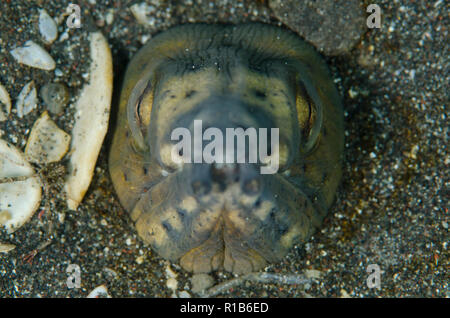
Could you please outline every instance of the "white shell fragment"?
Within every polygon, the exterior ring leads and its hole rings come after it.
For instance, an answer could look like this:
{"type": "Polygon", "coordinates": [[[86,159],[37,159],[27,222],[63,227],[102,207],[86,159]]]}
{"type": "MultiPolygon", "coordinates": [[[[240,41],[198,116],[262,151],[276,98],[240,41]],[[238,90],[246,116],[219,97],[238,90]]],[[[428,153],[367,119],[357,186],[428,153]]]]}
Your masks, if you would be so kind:
{"type": "Polygon", "coordinates": [[[36,108],[37,104],[37,94],[34,82],[33,80],[25,85],[19,94],[16,101],[17,117],[21,118],[29,113],[34,109],[36,108]]]}
{"type": "Polygon", "coordinates": [[[15,249],[16,247],[15,245],[11,244],[1,243],[0,241],[0,253],[7,253],[15,249]]]}
{"type": "Polygon", "coordinates": [[[171,269],[170,265],[167,265],[165,271],[167,279],[166,285],[171,291],[172,289],[172,297],[176,297],[176,291],[178,287],[177,274],[171,269]]]}
{"type": "Polygon", "coordinates": [[[92,290],[88,295],[87,298],[111,298],[105,285],[100,285],[92,290]]]}
{"type": "Polygon", "coordinates": [[[39,20],[39,30],[44,41],[48,44],[49,44],[53,43],[56,39],[58,35],[57,26],[55,22],[52,17],[48,14],[46,10],[42,9],[38,11],[40,11],[39,20]]]}
{"type": "Polygon", "coordinates": [[[9,95],[7,91],[4,86],[0,84],[0,122],[5,121],[10,113],[11,109],[11,100],[9,95]]]}
{"type": "Polygon", "coordinates": [[[325,274],[321,271],[313,269],[309,269],[305,270],[304,274],[306,278],[315,279],[321,279],[324,275],[325,274]]]}
{"type": "Polygon", "coordinates": [[[70,135],[69,135],[58,127],[50,117],[46,110],[34,124],[25,149],[25,155],[29,161],[41,164],[56,162],[62,159],[65,154],[67,153],[70,142],[70,135]]]}
{"type": "Polygon", "coordinates": [[[130,5],[130,9],[134,17],[135,17],[139,24],[146,26],[153,26],[155,23],[155,18],[151,15],[156,11],[155,7],[144,2],[140,2],[142,3],[137,3],[131,6],[130,5]]]}
{"type": "Polygon", "coordinates": [[[31,40],[29,40],[21,47],[16,48],[10,51],[11,54],[19,63],[27,65],[31,67],[37,68],[45,70],[51,70],[55,69],[55,62],[51,56],[40,46],[31,40]]]}
{"type": "Polygon", "coordinates": [[[65,188],[67,195],[67,201],[69,209],[76,210],[90,184],[97,158],[102,144],[107,131],[112,90],[112,60],[111,53],[106,40],[100,32],[96,32],[90,34],[90,55],[91,59],[90,74],[90,82],[84,85],[79,98],[76,103],[75,124],[72,133],[71,152],[69,168],[65,188]]]}
{"type": "Polygon", "coordinates": [[[0,226],[4,226],[10,234],[29,220],[39,205],[41,198],[41,186],[39,177],[35,174],[34,170],[28,162],[24,159],[24,155],[13,146],[5,141],[0,139],[0,226]]]}

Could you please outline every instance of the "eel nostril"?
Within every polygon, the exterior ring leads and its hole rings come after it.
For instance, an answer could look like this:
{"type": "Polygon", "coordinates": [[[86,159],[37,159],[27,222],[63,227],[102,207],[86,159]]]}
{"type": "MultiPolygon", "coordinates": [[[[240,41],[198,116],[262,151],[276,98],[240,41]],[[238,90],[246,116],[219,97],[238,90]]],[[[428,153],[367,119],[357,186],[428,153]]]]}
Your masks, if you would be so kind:
{"type": "Polygon", "coordinates": [[[211,165],[211,178],[213,182],[226,184],[228,183],[235,182],[239,181],[240,177],[239,172],[239,165],[235,164],[233,164],[215,163],[211,165]]]}
{"type": "Polygon", "coordinates": [[[257,177],[255,177],[244,182],[242,186],[242,188],[243,192],[249,195],[256,195],[254,194],[260,193],[259,192],[261,188],[261,182],[259,178],[257,177]]]}
{"type": "Polygon", "coordinates": [[[191,184],[192,190],[195,196],[203,196],[209,194],[209,193],[211,190],[211,186],[209,183],[198,180],[191,182],[191,184]]]}

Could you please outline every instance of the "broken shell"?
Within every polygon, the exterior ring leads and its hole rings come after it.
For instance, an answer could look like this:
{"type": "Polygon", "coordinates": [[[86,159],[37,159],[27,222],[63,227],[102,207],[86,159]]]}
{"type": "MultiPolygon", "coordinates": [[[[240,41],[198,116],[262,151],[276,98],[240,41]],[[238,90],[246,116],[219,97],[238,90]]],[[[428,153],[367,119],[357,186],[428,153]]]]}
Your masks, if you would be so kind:
{"type": "Polygon", "coordinates": [[[18,117],[21,118],[31,112],[37,105],[37,95],[35,86],[34,81],[31,81],[23,87],[17,98],[16,104],[17,114],[18,117]]]}
{"type": "Polygon", "coordinates": [[[49,83],[45,85],[40,89],[40,95],[45,104],[47,109],[53,114],[58,114],[62,112],[67,103],[69,99],[69,92],[67,86],[61,83],[49,83]]]}
{"type": "Polygon", "coordinates": [[[310,269],[306,269],[304,273],[306,278],[315,279],[320,279],[324,276],[323,272],[319,271],[320,270],[310,269]]]}
{"type": "Polygon", "coordinates": [[[176,297],[176,295],[175,293],[178,287],[177,274],[171,269],[170,265],[167,265],[165,271],[167,279],[166,285],[169,289],[173,291],[173,293],[172,297],[176,297]]]}
{"type": "Polygon", "coordinates": [[[182,290],[184,291],[179,292],[178,296],[180,297],[178,298],[191,298],[191,296],[188,291],[182,290]]]}
{"type": "Polygon", "coordinates": [[[37,68],[45,70],[51,70],[55,69],[55,62],[51,56],[40,46],[34,42],[30,40],[28,40],[23,47],[18,47],[10,51],[11,54],[19,63],[27,65],[31,67],[37,68]]]}
{"type": "Polygon", "coordinates": [[[100,285],[92,290],[88,295],[87,298],[111,298],[105,285],[100,285]]]}
{"type": "Polygon", "coordinates": [[[39,29],[42,36],[42,37],[47,44],[49,44],[53,43],[56,39],[58,35],[57,26],[55,22],[52,17],[48,14],[46,10],[42,9],[43,10],[38,10],[40,11],[39,22],[39,29]]]}
{"type": "Polygon", "coordinates": [[[16,247],[16,246],[12,244],[0,243],[0,253],[7,253],[15,249],[16,247]]]}
{"type": "Polygon", "coordinates": [[[67,201],[69,209],[75,210],[81,201],[90,183],[93,173],[96,161],[108,127],[109,113],[112,91],[112,60],[111,53],[106,40],[100,32],[96,32],[90,34],[90,55],[91,59],[90,74],[90,82],[84,85],[76,104],[75,124],[72,133],[71,152],[69,169],[65,187],[67,195],[67,201]]]}
{"type": "Polygon", "coordinates": [[[29,220],[39,205],[41,198],[41,186],[39,177],[35,175],[34,169],[25,159],[23,154],[12,145],[0,139],[0,225],[4,226],[10,234],[29,220]]]}
{"type": "Polygon", "coordinates": [[[114,9],[112,8],[110,9],[108,9],[106,14],[105,18],[107,25],[111,25],[113,23],[114,19],[114,9]]]}
{"type": "Polygon", "coordinates": [[[153,26],[155,22],[155,18],[151,15],[155,12],[156,8],[155,7],[144,2],[140,2],[142,3],[137,3],[131,6],[130,5],[130,9],[134,17],[135,17],[139,24],[146,26],[153,26]]]}
{"type": "Polygon", "coordinates": [[[25,153],[29,161],[42,164],[59,161],[67,152],[70,141],[70,135],[69,135],[58,127],[50,117],[46,110],[34,124],[25,149],[25,153]]]}
{"type": "Polygon", "coordinates": [[[7,91],[4,86],[0,84],[0,122],[6,120],[11,110],[11,100],[9,95],[7,91]]]}

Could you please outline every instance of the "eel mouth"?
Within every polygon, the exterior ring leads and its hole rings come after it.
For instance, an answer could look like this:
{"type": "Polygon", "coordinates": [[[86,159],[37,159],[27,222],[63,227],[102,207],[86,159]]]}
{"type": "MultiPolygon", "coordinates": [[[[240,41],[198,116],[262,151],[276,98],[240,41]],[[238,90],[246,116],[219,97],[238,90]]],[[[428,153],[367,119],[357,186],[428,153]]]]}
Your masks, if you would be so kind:
{"type": "MultiPolygon", "coordinates": [[[[235,273],[244,273],[258,270],[267,264],[268,260],[263,257],[263,252],[258,252],[254,236],[258,231],[260,224],[251,217],[246,217],[252,208],[243,206],[243,199],[247,203],[254,204],[247,198],[236,196],[238,186],[232,188],[228,191],[220,192],[221,185],[213,187],[210,193],[199,199],[194,196],[184,196],[179,193],[173,197],[184,198],[180,200],[173,199],[170,194],[160,205],[154,205],[148,210],[150,198],[141,199],[138,203],[133,214],[140,214],[136,221],[136,227],[140,236],[155,249],[158,254],[173,261],[179,260],[181,265],[185,270],[197,273],[205,273],[221,269],[235,273]],[[236,204],[237,200],[241,200],[241,204],[236,204]],[[138,208],[143,212],[137,213],[138,208]]],[[[263,204],[267,211],[267,204],[263,204]]]]}
{"type": "Polygon", "coordinates": [[[306,195],[288,183],[278,175],[260,175],[255,180],[254,175],[246,172],[242,174],[240,179],[220,177],[220,181],[229,180],[226,185],[212,182],[207,191],[195,191],[183,182],[188,174],[180,172],[169,175],[143,195],[136,205],[131,215],[136,224],[138,234],[161,256],[172,261],[179,261],[184,269],[197,273],[204,273],[222,269],[238,274],[256,271],[270,263],[280,260],[293,245],[309,236],[312,227],[310,217],[314,212],[314,207],[306,195]],[[252,183],[250,189],[246,177],[252,175],[252,183]],[[246,192],[242,187],[247,187],[246,192]]]}
{"type": "Polygon", "coordinates": [[[212,271],[221,269],[238,274],[246,273],[259,270],[267,264],[266,259],[254,249],[246,244],[242,234],[234,225],[227,215],[224,212],[220,217],[211,233],[210,237],[200,245],[190,250],[180,258],[180,265],[186,270],[196,273],[207,273],[212,271]]]}

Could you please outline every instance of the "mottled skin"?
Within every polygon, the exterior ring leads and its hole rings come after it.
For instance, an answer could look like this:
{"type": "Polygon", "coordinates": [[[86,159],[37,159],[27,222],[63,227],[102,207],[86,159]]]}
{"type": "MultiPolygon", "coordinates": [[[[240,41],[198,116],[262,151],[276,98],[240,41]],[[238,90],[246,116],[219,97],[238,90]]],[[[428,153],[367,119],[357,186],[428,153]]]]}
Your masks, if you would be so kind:
{"type": "Polygon", "coordinates": [[[136,225],[139,235],[163,257],[180,263],[187,271],[206,272],[222,268],[237,274],[257,270],[268,263],[280,260],[294,244],[304,243],[321,223],[333,201],[341,176],[341,160],[343,148],[343,114],[340,99],[323,61],[313,48],[292,33],[280,28],[255,23],[237,26],[189,25],[173,28],[153,38],[137,54],[129,64],[122,89],[119,112],[109,161],[111,177],[120,200],[136,225]],[[193,119],[202,119],[205,125],[218,128],[233,127],[280,128],[280,168],[278,173],[261,175],[256,164],[220,167],[209,164],[174,164],[170,155],[173,144],[169,139],[171,131],[176,127],[192,128],[193,119]]]}

